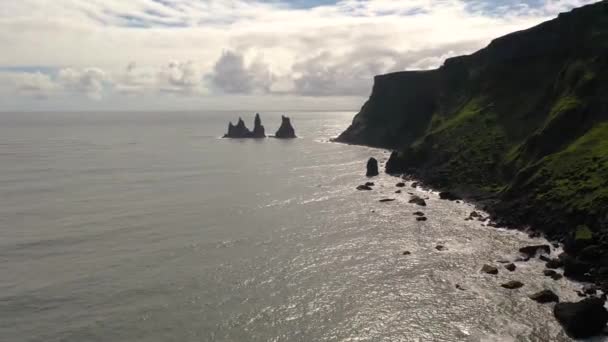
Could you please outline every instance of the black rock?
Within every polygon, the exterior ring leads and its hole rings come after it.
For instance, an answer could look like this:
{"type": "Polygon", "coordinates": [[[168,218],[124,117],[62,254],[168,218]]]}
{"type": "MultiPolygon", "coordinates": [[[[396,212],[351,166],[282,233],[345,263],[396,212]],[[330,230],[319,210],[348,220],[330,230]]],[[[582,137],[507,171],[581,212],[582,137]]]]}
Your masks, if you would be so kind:
{"type": "Polygon", "coordinates": [[[379,176],[378,167],[378,163],[376,159],[372,157],[372,158],[369,159],[367,163],[367,169],[366,176],[369,177],[379,176]]]}
{"type": "Polygon", "coordinates": [[[370,186],[366,185],[360,185],[355,189],[362,191],[369,191],[373,190],[370,186]]]}
{"type": "Polygon", "coordinates": [[[397,182],[396,187],[405,187],[405,183],[401,182],[399,183],[398,184],[397,182]]]}
{"type": "Polygon", "coordinates": [[[418,182],[413,182],[411,185],[412,188],[417,188],[419,184],[418,182]]]}
{"type": "Polygon", "coordinates": [[[438,245],[434,248],[439,251],[443,251],[446,250],[446,247],[442,245],[438,245]]]}
{"type": "Polygon", "coordinates": [[[252,137],[255,138],[264,138],[266,137],[265,133],[265,129],[261,122],[261,119],[259,113],[256,113],[256,115],[254,121],[254,129],[252,133],[252,137]]]}
{"type": "Polygon", "coordinates": [[[563,263],[562,260],[555,258],[557,259],[552,259],[546,262],[546,268],[551,269],[557,269],[563,267],[563,263]]]}
{"type": "Polygon", "coordinates": [[[242,118],[239,118],[239,119],[236,125],[233,125],[230,121],[228,128],[228,132],[224,136],[224,138],[251,138],[253,134],[246,126],[242,118]]]}
{"type": "Polygon", "coordinates": [[[461,197],[451,192],[445,191],[447,192],[443,192],[439,193],[439,195],[440,199],[453,201],[460,200],[461,200],[461,197]]]}
{"type": "Polygon", "coordinates": [[[403,192],[400,190],[395,191],[396,194],[400,194],[403,192]]]}
{"type": "Polygon", "coordinates": [[[365,185],[367,186],[371,186],[369,187],[375,186],[375,183],[371,182],[366,182],[365,185]]]}
{"type": "Polygon", "coordinates": [[[385,166],[385,173],[396,175],[405,173],[406,169],[406,162],[404,156],[400,153],[396,151],[393,151],[390,156],[385,166]]]}
{"type": "Polygon", "coordinates": [[[418,196],[414,195],[414,197],[413,195],[409,201],[409,203],[416,204],[422,206],[426,206],[426,204],[425,200],[418,196]]]}
{"type": "Polygon", "coordinates": [[[543,273],[545,276],[550,277],[554,280],[559,280],[563,278],[563,275],[553,270],[544,270],[543,273]]]}
{"type": "Polygon", "coordinates": [[[483,272],[489,274],[494,275],[498,274],[498,269],[495,267],[487,264],[482,267],[481,272],[483,272]]]}
{"type": "Polygon", "coordinates": [[[536,293],[529,296],[529,298],[537,302],[542,303],[559,302],[559,298],[555,293],[550,290],[543,290],[541,291],[536,293]]]}
{"type": "Polygon", "coordinates": [[[512,263],[511,263],[509,264],[508,264],[504,266],[505,268],[506,269],[512,272],[516,270],[516,265],[512,263]]]}
{"type": "Polygon", "coordinates": [[[594,295],[596,294],[598,289],[596,285],[592,284],[587,284],[583,286],[582,291],[584,294],[589,295],[594,295]]]}
{"type": "Polygon", "coordinates": [[[282,116],[282,122],[280,127],[275,134],[275,138],[285,139],[289,139],[296,138],[295,131],[291,123],[290,118],[286,117],[287,116],[282,116]]]}
{"type": "Polygon", "coordinates": [[[413,214],[413,215],[418,216],[424,216],[425,214],[423,212],[419,211],[414,213],[413,214]]]}
{"type": "Polygon", "coordinates": [[[564,268],[564,275],[567,277],[579,280],[586,280],[589,278],[588,275],[592,268],[592,264],[585,262],[573,257],[566,256],[561,258],[563,260],[564,268]]]}
{"type": "Polygon", "coordinates": [[[428,220],[427,217],[417,217],[416,220],[419,221],[426,221],[428,220]]]}
{"type": "Polygon", "coordinates": [[[383,203],[395,201],[395,199],[394,199],[386,198],[388,199],[382,199],[378,201],[382,203],[383,203]]]}
{"type": "Polygon", "coordinates": [[[539,259],[542,261],[546,262],[550,262],[552,259],[545,255],[541,255],[540,254],[539,259]]]}
{"type": "Polygon", "coordinates": [[[588,298],[575,303],[569,302],[556,304],[554,308],[554,315],[558,321],[569,335],[574,338],[588,338],[602,333],[608,321],[608,312],[604,306],[604,301],[598,298],[588,298]]]}
{"type": "Polygon", "coordinates": [[[510,289],[516,289],[520,288],[524,286],[524,284],[518,281],[510,281],[501,285],[503,288],[510,289]]]}
{"type": "Polygon", "coordinates": [[[411,255],[411,252],[409,251],[404,251],[402,254],[402,255],[407,256],[407,255],[411,255]]]}
{"type": "Polygon", "coordinates": [[[520,248],[519,252],[526,255],[530,257],[534,257],[537,253],[541,253],[550,254],[551,250],[550,246],[548,245],[531,245],[533,246],[528,246],[520,248]]]}

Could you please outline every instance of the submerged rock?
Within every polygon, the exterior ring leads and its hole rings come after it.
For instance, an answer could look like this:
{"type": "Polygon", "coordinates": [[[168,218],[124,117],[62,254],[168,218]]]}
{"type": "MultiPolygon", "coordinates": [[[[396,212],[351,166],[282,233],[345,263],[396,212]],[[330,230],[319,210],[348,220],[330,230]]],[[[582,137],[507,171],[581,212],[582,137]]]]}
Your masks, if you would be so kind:
{"type": "Polygon", "coordinates": [[[413,213],[413,215],[418,216],[424,216],[426,215],[422,212],[420,211],[416,211],[418,212],[413,213]]]}
{"type": "Polygon", "coordinates": [[[387,198],[388,199],[382,199],[378,201],[382,203],[383,203],[395,201],[395,199],[387,198]]]}
{"type": "Polygon", "coordinates": [[[508,264],[504,266],[507,270],[512,272],[516,270],[516,265],[512,263],[508,264]]]}
{"type": "Polygon", "coordinates": [[[608,320],[608,312],[604,306],[604,301],[598,298],[588,298],[578,302],[568,302],[556,304],[554,308],[554,315],[558,321],[569,335],[574,338],[588,338],[600,334],[604,329],[608,320]]]}
{"type": "Polygon", "coordinates": [[[494,275],[498,274],[498,269],[495,267],[487,264],[482,267],[481,272],[489,274],[494,275]]]}
{"type": "Polygon", "coordinates": [[[413,195],[409,201],[409,203],[416,204],[420,206],[426,206],[426,204],[425,200],[418,196],[414,195],[414,197],[413,195]]]}
{"type": "Polygon", "coordinates": [[[399,188],[404,187],[405,187],[405,183],[401,182],[399,183],[398,184],[397,182],[396,187],[401,187],[399,188]]]}
{"type": "Polygon", "coordinates": [[[510,281],[501,285],[503,288],[510,289],[516,289],[520,288],[524,286],[524,284],[518,281],[510,281]]]}
{"type": "Polygon", "coordinates": [[[369,191],[373,190],[370,186],[366,185],[359,185],[356,189],[360,191],[369,191]]]}
{"type": "Polygon", "coordinates": [[[446,247],[442,245],[438,245],[434,248],[439,251],[443,251],[446,250],[446,247]]]}
{"type": "Polygon", "coordinates": [[[400,190],[396,190],[395,192],[396,194],[400,194],[403,192],[400,190]]]}
{"type": "Polygon", "coordinates": [[[529,298],[537,302],[542,303],[559,302],[559,298],[555,293],[550,290],[543,290],[541,291],[536,293],[529,296],[529,298]]]}
{"type": "Polygon", "coordinates": [[[289,117],[283,116],[282,117],[282,122],[280,127],[275,134],[275,138],[285,139],[289,139],[296,138],[295,131],[292,125],[289,117]]]}
{"type": "Polygon", "coordinates": [[[407,255],[411,255],[411,252],[409,251],[404,251],[402,254],[402,255],[407,256],[407,255]]]}
{"type": "Polygon", "coordinates": [[[379,176],[378,165],[378,161],[374,158],[372,157],[368,160],[367,165],[367,169],[366,176],[369,177],[379,176]]]}
{"type": "Polygon", "coordinates": [[[375,186],[375,183],[373,182],[366,182],[365,185],[367,186],[371,186],[369,187],[375,186]]]}
{"type": "Polygon", "coordinates": [[[426,221],[428,220],[427,217],[421,216],[423,217],[417,217],[416,220],[419,221],[426,221]]]}
{"type": "Polygon", "coordinates": [[[563,278],[563,275],[553,270],[547,269],[548,270],[544,270],[543,273],[545,276],[550,277],[554,280],[559,280],[563,278]]]}

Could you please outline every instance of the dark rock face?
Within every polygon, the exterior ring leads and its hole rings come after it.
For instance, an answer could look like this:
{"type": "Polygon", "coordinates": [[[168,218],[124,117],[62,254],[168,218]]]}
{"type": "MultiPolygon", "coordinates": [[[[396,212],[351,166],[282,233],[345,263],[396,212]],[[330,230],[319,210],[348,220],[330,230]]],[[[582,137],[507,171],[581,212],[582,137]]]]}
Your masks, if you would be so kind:
{"type": "Polygon", "coordinates": [[[482,267],[481,272],[489,274],[494,275],[498,274],[498,269],[495,267],[487,264],[482,267]]]}
{"type": "Polygon", "coordinates": [[[532,245],[534,246],[529,246],[523,247],[519,249],[519,252],[527,256],[532,257],[536,256],[537,253],[541,253],[550,254],[551,249],[549,245],[532,245]]]}
{"type": "Polygon", "coordinates": [[[529,296],[530,298],[531,299],[537,302],[542,303],[559,302],[559,298],[555,293],[550,290],[544,290],[539,292],[538,292],[529,296]]]}
{"type": "Polygon", "coordinates": [[[378,161],[374,158],[373,157],[369,159],[367,163],[367,169],[366,176],[369,177],[374,177],[379,175],[378,166],[378,161]]]}
{"type": "Polygon", "coordinates": [[[295,131],[291,123],[290,118],[286,117],[287,116],[282,116],[282,122],[280,127],[275,134],[275,138],[285,139],[289,139],[296,138],[295,131]]]}
{"type": "Polygon", "coordinates": [[[516,289],[520,288],[524,286],[524,284],[518,281],[510,281],[501,285],[503,288],[510,289],[516,289]]]}
{"type": "Polygon", "coordinates": [[[604,301],[598,298],[590,298],[574,303],[567,302],[556,304],[554,308],[554,314],[558,321],[569,335],[574,338],[588,338],[600,334],[604,329],[608,320],[608,312],[604,307],[604,301]]]}
{"type": "Polygon", "coordinates": [[[261,122],[261,119],[259,113],[256,113],[256,115],[254,121],[254,129],[252,133],[252,137],[255,138],[264,138],[266,137],[265,133],[265,129],[261,122]]]}

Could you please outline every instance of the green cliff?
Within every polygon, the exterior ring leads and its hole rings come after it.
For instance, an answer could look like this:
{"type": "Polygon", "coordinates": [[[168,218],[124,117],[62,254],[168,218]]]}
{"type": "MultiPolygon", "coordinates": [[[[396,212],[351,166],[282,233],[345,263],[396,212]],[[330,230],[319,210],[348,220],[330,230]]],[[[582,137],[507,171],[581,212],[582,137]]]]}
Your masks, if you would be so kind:
{"type": "Polygon", "coordinates": [[[372,95],[354,119],[352,125],[335,140],[342,142],[396,149],[387,165],[388,173],[413,173],[436,187],[497,198],[491,209],[498,214],[507,215],[510,223],[531,224],[556,238],[567,238],[579,226],[587,226],[598,237],[608,226],[608,0],[576,9],[535,27],[496,39],[485,48],[473,54],[449,59],[437,70],[392,73],[376,77],[372,95]]]}

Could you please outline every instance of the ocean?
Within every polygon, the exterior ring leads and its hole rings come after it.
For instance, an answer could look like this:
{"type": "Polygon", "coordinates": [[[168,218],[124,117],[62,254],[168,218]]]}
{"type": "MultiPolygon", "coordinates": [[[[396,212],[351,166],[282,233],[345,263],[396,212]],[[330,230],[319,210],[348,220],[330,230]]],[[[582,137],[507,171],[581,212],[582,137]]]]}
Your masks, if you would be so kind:
{"type": "MultiPolygon", "coordinates": [[[[289,112],[299,139],[228,140],[220,138],[240,114],[251,129],[254,112],[98,113],[0,113],[0,341],[482,341],[570,341],[552,316],[552,305],[535,303],[526,296],[545,288],[554,290],[564,300],[575,300],[579,285],[564,279],[555,281],[542,275],[543,264],[537,260],[516,263],[516,271],[508,272],[496,261],[517,259],[519,247],[544,242],[516,231],[486,227],[479,221],[464,221],[475,208],[470,204],[439,200],[437,193],[406,185],[401,194],[396,194],[398,179],[384,174],[373,179],[374,191],[362,192],[354,188],[370,180],[365,177],[366,160],[373,156],[383,162],[389,157],[385,150],[329,142],[349,125],[354,112],[289,112]],[[410,193],[428,198],[426,208],[408,203],[410,193]],[[509,280],[523,281],[524,288],[507,291],[499,285],[509,280]],[[479,272],[484,263],[497,265],[500,274],[493,276],[479,272]],[[412,214],[421,209],[429,219],[418,223],[412,214]],[[386,197],[396,201],[380,203],[386,197]]],[[[278,129],[281,113],[260,113],[268,135],[278,129]]]]}

